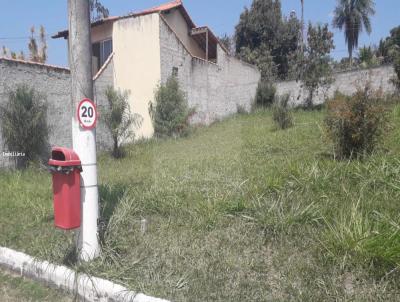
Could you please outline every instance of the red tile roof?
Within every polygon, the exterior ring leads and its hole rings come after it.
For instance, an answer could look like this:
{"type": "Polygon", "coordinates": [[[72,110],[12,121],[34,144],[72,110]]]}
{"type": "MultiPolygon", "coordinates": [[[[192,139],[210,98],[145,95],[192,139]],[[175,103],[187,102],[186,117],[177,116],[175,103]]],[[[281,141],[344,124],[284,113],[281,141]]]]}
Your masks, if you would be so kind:
{"type": "Polygon", "coordinates": [[[179,7],[179,6],[183,5],[181,0],[176,0],[171,2],[162,4],[158,6],[144,10],[140,12],[133,13],[132,15],[144,15],[153,13],[158,12],[160,12],[168,10],[179,7]]]}
{"type": "MultiPolygon", "coordinates": [[[[179,9],[190,28],[197,28],[183,4],[182,0],[174,0],[174,1],[162,4],[158,6],[141,11],[137,12],[133,12],[127,15],[123,16],[119,16],[109,17],[92,23],[91,26],[93,27],[126,18],[142,16],[155,13],[160,13],[168,11],[172,9],[179,9]]],[[[64,39],[68,39],[68,30],[64,30],[59,32],[51,37],[54,38],[59,38],[63,37],[64,39]]],[[[214,40],[227,52],[225,47],[212,32],[207,26],[212,40],[214,40]]]]}
{"type": "MultiPolygon", "coordinates": [[[[91,24],[92,27],[98,26],[106,23],[113,22],[117,21],[117,20],[125,18],[141,16],[150,14],[154,13],[158,13],[170,10],[176,8],[180,9],[185,19],[192,28],[196,27],[183,5],[182,0],[174,0],[174,1],[163,4],[152,8],[137,12],[133,12],[127,15],[123,16],[115,16],[106,18],[96,21],[91,24]]],[[[52,36],[52,38],[62,38],[66,39],[68,36],[68,30],[63,30],[52,36]]]]}
{"type": "Polygon", "coordinates": [[[196,27],[190,16],[184,6],[182,0],[174,0],[176,1],[169,2],[155,7],[138,12],[134,12],[125,16],[126,17],[132,17],[141,16],[154,13],[159,13],[167,11],[176,8],[180,10],[186,21],[189,25],[191,28],[196,27]]]}

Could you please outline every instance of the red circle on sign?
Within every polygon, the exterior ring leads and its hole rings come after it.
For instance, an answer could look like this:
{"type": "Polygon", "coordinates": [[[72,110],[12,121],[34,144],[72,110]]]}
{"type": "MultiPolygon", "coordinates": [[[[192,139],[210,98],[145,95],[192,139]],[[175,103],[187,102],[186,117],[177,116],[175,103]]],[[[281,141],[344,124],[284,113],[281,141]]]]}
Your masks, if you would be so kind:
{"type": "Polygon", "coordinates": [[[81,127],[88,130],[92,129],[96,127],[97,119],[97,111],[96,106],[93,101],[87,98],[85,98],[79,103],[77,111],[78,120],[81,127]],[[87,105],[89,106],[84,106],[85,103],[89,104],[87,105]],[[92,112],[91,114],[89,113],[92,112]]]}

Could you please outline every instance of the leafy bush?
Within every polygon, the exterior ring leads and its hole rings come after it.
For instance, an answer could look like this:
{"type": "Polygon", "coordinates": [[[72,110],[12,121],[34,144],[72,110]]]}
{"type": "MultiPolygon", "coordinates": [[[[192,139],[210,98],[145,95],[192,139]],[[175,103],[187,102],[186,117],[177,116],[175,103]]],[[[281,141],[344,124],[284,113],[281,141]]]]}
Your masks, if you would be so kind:
{"type": "Polygon", "coordinates": [[[383,100],[379,92],[372,92],[368,83],[364,89],[360,89],[351,97],[337,93],[332,101],[328,101],[328,114],[325,120],[325,123],[328,137],[333,141],[335,153],[336,157],[343,158],[360,157],[369,154],[375,150],[379,143],[383,133],[388,129],[388,120],[385,109],[383,105],[383,100]]]}
{"type": "Polygon", "coordinates": [[[376,53],[374,49],[370,46],[364,46],[359,49],[359,59],[362,68],[367,68],[377,66],[379,65],[379,61],[377,57],[376,58],[376,53]]]}
{"type": "Polygon", "coordinates": [[[48,140],[47,111],[47,105],[45,101],[45,97],[26,85],[22,84],[17,86],[15,90],[9,92],[9,99],[5,106],[0,107],[0,113],[2,134],[5,145],[10,151],[25,153],[25,156],[15,158],[17,168],[26,168],[29,161],[39,160],[44,155],[47,150],[48,144],[48,140]]]}
{"type": "Polygon", "coordinates": [[[273,120],[275,124],[278,129],[285,129],[289,128],[294,125],[293,124],[293,119],[290,111],[288,107],[289,95],[284,95],[277,100],[273,106],[273,120]]]}
{"type": "Polygon", "coordinates": [[[397,89],[400,93],[400,54],[398,54],[394,60],[394,65],[395,75],[392,79],[392,83],[396,86],[397,89]]]}
{"type": "Polygon", "coordinates": [[[120,144],[129,139],[133,140],[135,136],[134,130],[142,124],[142,117],[138,114],[132,114],[130,108],[128,101],[129,93],[128,91],[123,91],[116,90],[111,86],[109,86],[106,91],[106,95],[109,107],[102,112],[103,119],[107,128],[110,132],[113,140],[113,145],[112,156],[116,158],[124,157],[125,154],[120,144]]]}
{"type": "Polygon", "coordinates": [[[264,107],[268,107],[272,105],[274,103],[275,99],[276,92],[276,88],[272,83],[264,81],[260,81],[257,88],[255,102],[256,106],[264,107]]]}
{"type": "Polygon", "coordinates": [[[180,89],[178,80],[175,76],[171,76],[164,85],[160,85],[155,92],[155,109],[150,104],[150,112],[153,119],[156,136],[161,137],[173,136],[174,137],[185,135],[188,133],[189,125],[189,118],[194,112],[193,110],[189,109],[186,97],[183,91],[180,89]]]}

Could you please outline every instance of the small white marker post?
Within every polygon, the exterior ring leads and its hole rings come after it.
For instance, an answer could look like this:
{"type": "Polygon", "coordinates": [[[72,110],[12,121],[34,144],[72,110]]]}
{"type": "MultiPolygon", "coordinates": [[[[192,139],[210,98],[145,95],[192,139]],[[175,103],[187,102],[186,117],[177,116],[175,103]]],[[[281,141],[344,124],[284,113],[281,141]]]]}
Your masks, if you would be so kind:
{"type": "Polygon", "coordinates": [[[89,261],[97,257],[100,252],[100,248],[98,240],[98,219],[99,215],[98,196],[95,128],[97,116],[96,107],[91,100],[93,99],[93,88],[92,69],[91,48],[89,0],[68,0],[69,14],[69,61],[72,83],[71,82],[72,121],[73,148],[80,158],[82,165],[83,172],[81,174],[81,203],[82,211],[81,226],[77,236],[77,246],[79,254],[79,259],[83,261],[89,261]]]}

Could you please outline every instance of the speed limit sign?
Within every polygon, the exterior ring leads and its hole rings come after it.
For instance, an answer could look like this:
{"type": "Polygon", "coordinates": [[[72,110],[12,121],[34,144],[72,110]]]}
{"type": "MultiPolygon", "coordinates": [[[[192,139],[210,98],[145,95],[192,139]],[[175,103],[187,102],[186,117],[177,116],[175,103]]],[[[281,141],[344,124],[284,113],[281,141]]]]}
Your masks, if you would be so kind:
{"type": "Polygon", "coordinates": [[[82,128],[87,129],[92,129],[96,127],[97,117],[97,113],[96,106],[93,102],[92,100],[85,98],[87,99],[84,99],[80,102],[77,110],[77,114],[79,122],[82,128]]]}

